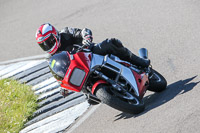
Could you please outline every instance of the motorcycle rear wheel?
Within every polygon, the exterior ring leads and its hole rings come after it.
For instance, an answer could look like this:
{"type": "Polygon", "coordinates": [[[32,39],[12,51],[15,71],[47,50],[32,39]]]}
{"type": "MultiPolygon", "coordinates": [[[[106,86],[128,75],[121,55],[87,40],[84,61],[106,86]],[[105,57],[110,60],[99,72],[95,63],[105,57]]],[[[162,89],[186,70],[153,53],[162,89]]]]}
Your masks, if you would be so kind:
{"type": "Polygon", "coordinates": [[[143,110],[144,112],[145,106],[143,100],[138,97],[139,96],[133,95],[137,100],[137,105],[133,104],[132,103],[121,99],[122,98],[117,97],[110,92],[112,91],[109,91],[110,87],[110,86],[103,85],[99,85],[97,88],[96,95],[101,101],[102,102],[105,104],[123,112],[129,113],[132,114],[138,114],[142,112],[143,110]]]}
{"type": "Polygon", "coordinates": [[[160,92],[166,89],[167,85],[167,81],[166,80],[161,74],[156,71],[157,70],[152,69],[152,74],[149,79],[149,85],[148,90],[155,92],[160,92]]]}

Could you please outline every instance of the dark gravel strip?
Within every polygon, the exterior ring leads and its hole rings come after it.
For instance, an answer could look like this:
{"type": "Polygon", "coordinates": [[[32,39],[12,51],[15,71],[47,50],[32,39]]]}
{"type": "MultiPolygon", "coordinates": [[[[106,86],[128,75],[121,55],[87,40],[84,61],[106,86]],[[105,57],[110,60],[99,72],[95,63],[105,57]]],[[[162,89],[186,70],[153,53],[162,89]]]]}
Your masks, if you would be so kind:
{"type": "Polygon", "coordinates": [[[45,81],[45,80],[50,78],[54,76],[50,73],[47,73],[39,77],[28,82],[27,81],[27,85],[32,85],[33,86],[42,82],[45,81]]]}
{"type": "Polygon", "coordinates": [[[46,61],[44,62],[43,62],[40,64],[26,70],[11,77],[15,79],[17,79],[15,80],[21,79],[31,74],[43,69],[47,67],[48,67],[48,63],[46,61]]]}
{"type": "Polygon", "coordinates": [[[33,115],[34,117],[46,112],[47,112],[64,104],[70,101],[74,101],[73,100],[82,96],[84,95],[81,93],[72,93],[72,94],[66,97],[67,98],[62,98],[56,101],[52,101],[52,102],[40,108],[35,112],[34,113],[33,115]]]}
{"type": "Polygon", "coordinates": [[[19,82],[24,83],[28,83],[29,81],[33,81],[32,80],[44,75],[50,72],[49,68],[47,67],[43,69],[38,71],[26,76],[26,77],[20,79],[19,82]]]}

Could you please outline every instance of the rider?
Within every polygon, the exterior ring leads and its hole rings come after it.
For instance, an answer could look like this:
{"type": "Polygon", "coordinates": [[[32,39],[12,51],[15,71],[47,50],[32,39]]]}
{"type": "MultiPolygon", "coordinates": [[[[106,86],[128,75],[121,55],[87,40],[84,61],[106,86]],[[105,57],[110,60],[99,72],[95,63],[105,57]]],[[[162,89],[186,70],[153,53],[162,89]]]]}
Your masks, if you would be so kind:
{"type": "Polygon", "coordinates": [[[115,38],[107,39],[100,43],[96,44],[92,43],[93,38],[91,30],[90,30],[86,28],[82,29],[74,28],[67,27],[62,30],[59,33],[55,28],[55,27],[48,23],[44,23],[46,24],[43,24],[37,29],[36,34],[36,38],[37,42],[42,49],[51,55],[52,55],[61,51],[68,51],[70,52],[73,48],[73,44],[77,44],[82,45],[86,43],[86,41],[88,41],[92,44],[88,47],[93,53],[101,55],[112,54],[118,57],[123,60],[130,62],[132,64],[143,67],[148,67],[150,63],[150,60],[146,60],[135,55],[129,50],[122,45],[121,41],[115,38]]]}

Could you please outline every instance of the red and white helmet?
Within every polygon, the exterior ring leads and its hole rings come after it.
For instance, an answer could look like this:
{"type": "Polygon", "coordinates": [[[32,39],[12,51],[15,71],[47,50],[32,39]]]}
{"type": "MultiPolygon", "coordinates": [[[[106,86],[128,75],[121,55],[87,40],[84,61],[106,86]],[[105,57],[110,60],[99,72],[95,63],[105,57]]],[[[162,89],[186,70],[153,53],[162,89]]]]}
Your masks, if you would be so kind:
{"type": "Polygon", "coordinates": [[[42,49],[50,54],[54,54],[57,50],[60,44],[60,36],[58,32],[55,28],[55,27],[48,23],[44,23],[46,24],[41,25],[36,32],[36,38],[37,42],[42,49]]]}

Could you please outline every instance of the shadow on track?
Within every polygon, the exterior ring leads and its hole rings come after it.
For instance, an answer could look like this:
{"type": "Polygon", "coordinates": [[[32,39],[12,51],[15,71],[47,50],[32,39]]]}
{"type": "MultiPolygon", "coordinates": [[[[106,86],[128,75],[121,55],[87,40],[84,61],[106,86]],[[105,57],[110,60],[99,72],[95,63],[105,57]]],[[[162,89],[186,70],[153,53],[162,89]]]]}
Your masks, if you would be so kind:
{"type": "Polygon", "coordinates": [[[167,86],[166,90],[162,92],[158,93],[156,93],[149,95],[145,97],[144,96],[144,101],[146,106],[145,111],[137,115],[130,114],[124,113],[120,113],[119,115],[115,116],[117,118],[113,121],[116,121],[122,119],[128,119],[133,117],[137,117],[144,114],[153,109],[157,107],[166,103],[171,100],[178,95],[180,95],[192,90],[200,81],[198,82],[194,82],[188,83],[191,81],[198,76],[194,76],[194,77],[183,80],[180,80],[167,86]]]}

